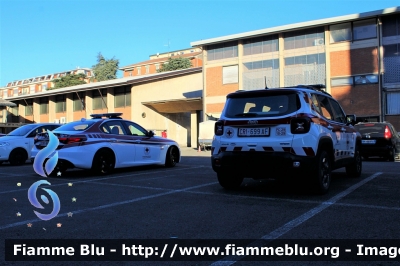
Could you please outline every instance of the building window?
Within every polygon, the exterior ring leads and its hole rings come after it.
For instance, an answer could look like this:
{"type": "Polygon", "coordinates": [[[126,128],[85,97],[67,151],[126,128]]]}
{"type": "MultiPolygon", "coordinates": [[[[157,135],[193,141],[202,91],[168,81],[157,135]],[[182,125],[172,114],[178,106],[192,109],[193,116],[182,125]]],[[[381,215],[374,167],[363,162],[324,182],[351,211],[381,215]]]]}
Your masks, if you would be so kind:
{"type": "Polygon", "coordinates": [[[354,40],[359,40],[375,38],[377,37],[377,31],[376,20],[374,19],[369,19],[371,20],[366,20],[354,22],[353,25],[353,35],[354,40]]]}
{"type": "Polygon", "coordinates": [[[339,86],[352,86],[354,83],[353,77],[343,77],[341,78],[332,78],[331,81],[331,85],[332,87],[339,86]]]}
{"type": "Polygon", "coordinates": [[[286,50],[295,49],[314,46],[323,46],[325,42],[324,41],[324,28],[322,27],[318,27],[320,28],[315,28],[297,31],[289,32],[284,34],[284,49],[286,50]]]}
{"type": "Polygon", "coordinates": [[[400,99],[400,92],[389,92],[391,93],[387,93],[387,114],[390,115],[399,115],[400,113],[400,103],[399,105],[400,99]]]}
{"type": "Polygon", "coordinates": [[[243,80],[243,90],[249,90],[265,88],[266,86],[270,88],[273,87],[279,87],[279,59],[272,59],[270,60],[263,60],[259,61],[247,62],[243,64],[243,74],[242,72],[243,80]]]}
{"type": "Polygon", "coordinates": [[[73,111],[81,111],[85,110],[85,96],[84,92],[80,92],[76,93],[76,91],[73,95],[73,111]]]}
{"type": "Polygon", "coordinates": [[[395,16],[386,16],[382,17],[382,34],[383,38],[387,37],[396,36],[400,36],[400,19],[398,15],[393,15],[395,16]]]}
{"type": "Polygon", "coordinates": [[[39,97],[40,113],[41,114],[47,114],[48,112],[48,104],[49,100],[48,97],[41,97],[40,99],[39,97]]]}
{"type": "Polygon", "coordinates": [[[137,67],[137,75],[141,75],[141,67],[139,67],[141,66],[137,67]]]}
{"type": "Polygon", "coordinates": [[[155,68],[157,72],[158,71],[160,67],[160,64],[156,63],[158,64],[155,64],[155,68]]]}
{"type": "Polygon", "coordinates": [[[101,89],[99,93],[99,90],[95,90],[92,92],[93,104],[93,110],[107,108],[106,104],[107,100],[107,89],[101,89]]]}
{"type": "Polygon", "coordinates": [[[284,69],[284,86],[292,86],[300,84],[325,84],[326,75],[326,71],[325,53],[320,53],[316,54],[308,54],[300,56],[288,57],[284,59],[285,64],[284,69]]]}
{"type": "Polygon", "coordinates": [[[346,41],[353,41],[369,39],[376,38],[377,36],[377,28],[375,19],[368,19],[370,20],[357,21],[350,23],[346,23],[334,25],[330,26],[330,43],[334,43],[346,41]]]}
{"type": "Polygon", "coordinates": [[[238,65],[235,65],[231,66],[227,66],[223,67],[223,84],[238,83],[238,65]]]}
{"type": "Polygon", "coordinates": [[[268,36],[256,38],[249,39],[244,41],[244,45],[243,46],[244,48],[243,55],[249,55],[256,54],[273,52],[278,51],[278,37],[275,35],[271,36],[268,36]]]}
{"type": "Polygon", "coordinates": [[[128,87],[123,87],[119,88],[115,88],[114,91],[114,107],[122,107],[131,106],[131,89],[128,87]]]}
{"type": "Polygon", "coordinates": [[[330,26],[330,43],[335,43],[345,41],[351,41],[352,39],[351,27],[351,23],[342,23],[344,24],[339,24],[330,26]]]}
{"type": "Polygon", "coordinates": [[[207,57],[209,61],[214,60],[216,60],[228,58],[233,58],[238,56],[238,48],[237,43],[235,40],[234,42],[230,42],[219,44],[207,46],[207,57]]]}
{"type": "Polygon", "coordinates": [[[32,99],[28,99],[26,100],[25,111],[25,115],[28,116],[33,115],[33,101],[32,99]]]}
{"type": "Polygon", "coordinates": [[[19,114],[18,109],[19,111],[19,105],[17,102],[17,106],[11,107],[10,106],[8,110],[9,112],[12,116],[18,116],[19,114]]]}
{"type": "Polygon", "coordinates": [[[148,65],[145,66],[146,72],[147,75],[149,72],[149,70],[150,66],[148,65]]]}
{"type": "Polygon", "coordinates": [[[56,95],[55,98],[55,109],[56,113],[65,112],[66,110],[66,96],[64,95],[56,95]]]}
{"type": "Polygon", "coordinates": [[[370,74],[366,75],[358,75],[346,77],[332,78],[331,81],[331,85],[332,87],[343,86],[352,86],[368,84],[377,84],[379,81],[379,76],[376,74],[370,74]]]}

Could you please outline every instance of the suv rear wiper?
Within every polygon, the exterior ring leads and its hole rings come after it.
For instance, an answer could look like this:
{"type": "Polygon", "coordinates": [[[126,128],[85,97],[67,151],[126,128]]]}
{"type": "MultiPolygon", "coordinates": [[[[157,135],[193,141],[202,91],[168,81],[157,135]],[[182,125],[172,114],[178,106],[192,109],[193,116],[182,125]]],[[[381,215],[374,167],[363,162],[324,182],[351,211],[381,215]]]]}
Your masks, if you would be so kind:
{"type": "Polygon", "coordinates": [[[240,113],[233,116],[240,117],[255,117],[258,115],[255,113],[240,113]]]}

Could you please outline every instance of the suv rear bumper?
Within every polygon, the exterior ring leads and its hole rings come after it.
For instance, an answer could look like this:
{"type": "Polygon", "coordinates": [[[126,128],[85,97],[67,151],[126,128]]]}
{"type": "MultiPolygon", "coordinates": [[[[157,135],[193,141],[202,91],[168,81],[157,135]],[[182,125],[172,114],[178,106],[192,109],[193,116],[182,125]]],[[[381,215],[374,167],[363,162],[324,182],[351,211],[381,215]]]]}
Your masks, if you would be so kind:
{"type": "Polygon", "coordinates": [[[211,157],[212,163],[212,167],[215,172],[230,172],[235,174],[239,174],[245,177],[251,177],[255,179],[272,178],[276,178],[283,177],[288,174],[306,174],[311,172],[315,168],[316,162],[316,156],[302,156],[294,155],[288,152],[235,152],[225,151],[211,157]],[[299,165],[295,166],[297,162],[299,165]]]}

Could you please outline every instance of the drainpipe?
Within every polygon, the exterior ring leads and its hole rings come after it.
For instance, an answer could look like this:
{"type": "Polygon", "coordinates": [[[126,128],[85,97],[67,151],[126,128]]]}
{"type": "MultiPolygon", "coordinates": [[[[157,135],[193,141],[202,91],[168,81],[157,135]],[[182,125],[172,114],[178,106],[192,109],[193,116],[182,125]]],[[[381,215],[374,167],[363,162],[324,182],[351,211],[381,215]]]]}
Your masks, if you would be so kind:
{"type": "Polygon", "coordinates": [[[382,59],[383,57],[382,36],[382,23],[380,17],[378,17],[377,20],[378,26],[377,24],[378,34],[378,45],[377,49],[378,63],[378,77],[379,95],[380,115],[379,119],[381,120],[379,121],[385,121],[386,107],[386,93],[383,87],[384,68],[382,59]]]}

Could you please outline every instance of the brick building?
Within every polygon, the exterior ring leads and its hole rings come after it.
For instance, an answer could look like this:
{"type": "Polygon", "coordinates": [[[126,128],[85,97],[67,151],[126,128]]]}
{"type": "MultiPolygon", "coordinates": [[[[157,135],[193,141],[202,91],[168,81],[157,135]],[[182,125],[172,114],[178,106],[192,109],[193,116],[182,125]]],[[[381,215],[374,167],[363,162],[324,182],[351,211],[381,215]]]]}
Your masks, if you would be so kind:
{"type": "Polygon", "coordinates": [[[166,53],[151,55],[149,60],[133,64],[120,68],[123,72],[123,77],[138,76],[157,73],[158,69],[166,62],[167,62],[169,58],[178,58],[180,57],[189,59],[193,68],[197,68],[202,66],[202,52],[200,48],[191,48],[187,49],[183,49],[166,53]]]}
{"type": "Polygon", "coordinates": [[[358,115],[358,121],[389,121],[400,131],[400,7],[381,10],[287,25],[192,42],[191,46],[203,49],[203,73],[204,91],[203,107],[204,117],[211,116],[218,117],[224,105],[226,94],[238,90],[249,90],[270,87],[282,87],[303,84],[324,84],[329,92],[341,103],[346,113],[358,115]]]}

